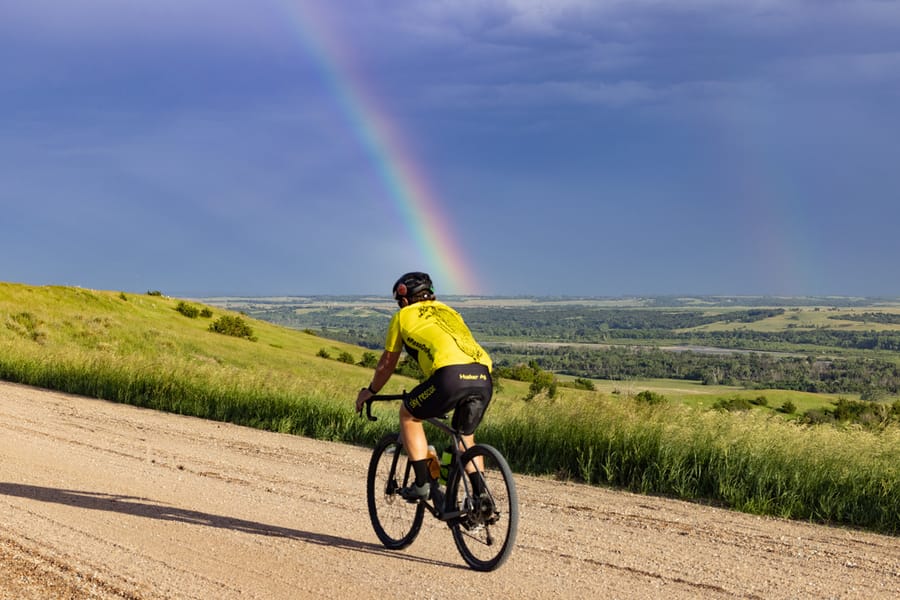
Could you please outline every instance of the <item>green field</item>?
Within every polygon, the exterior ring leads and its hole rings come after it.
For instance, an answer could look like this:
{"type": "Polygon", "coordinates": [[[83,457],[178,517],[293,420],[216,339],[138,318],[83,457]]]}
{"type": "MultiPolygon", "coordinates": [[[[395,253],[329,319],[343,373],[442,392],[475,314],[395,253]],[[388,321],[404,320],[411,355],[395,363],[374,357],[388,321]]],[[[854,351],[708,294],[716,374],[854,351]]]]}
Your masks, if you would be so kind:
{"type": "MultiPolygon", "coordinates": [[[[632,397],[642,391],[647,390],[663,395],[668,400],[699,409],[711,409],[718,399],[743,398],[750,400],[755,400],[761,397],[766,398],[768,410],[762,406],[752,409],[764,413],[772,412],[789,400],[796,405],[798,414],[808,410],[831,408],[840,398],[858,400],[858,395],[850,394],[828,394],[769,389],[749,390],[737,386],[707,385],[694,381],[662,379],[633,379],[622,381],[593,380],[597,393],[613,397],[632,397]]],[[[573,380],[572,377],[560,376],[561,381],[573,380]]]]}
{"type": "MultiPolygon", "coordinates": [[[[798,425],[772,409],[787,397],[799,406],[827,406],[835,400],[828,396],[710,386],[681,381],[641,380],[596,383],[596,391],[560,387],[555,395],[540,394],[527,401],[529,384],[504,379],[477,437],[500,448],[517,471],[717,503],[744,511],[862,527],[893,534],[900,533],[900,429],[895,425],[876,427],[798,425]],[[767,405],[734,412],[708,409],[718,399],[748,394],[750,398],[767,396],[767,405]],[[640,391],[653,390],[669,399],[659,405],[642,402],[640,391]]],[[[190,307],[209,310],[209,316],[188,317],[178,310],[183,301],[162,296],[0,283],[0,379],[281,432],[367,445],[397,425],[396,406],[379,406],[380,421],[372,424],[354,414],[352,404],[358,389],[370,381],[371,369],[357,364],[367,350],[255,319],[217,306],[187,300],[190,307]],[[209,329],[224,317],[238,319],[252,329],[252,339],[223,335],[209,329]]],[[[409,389],[416,381],[395,376],[387,392],[409,389]]]]}

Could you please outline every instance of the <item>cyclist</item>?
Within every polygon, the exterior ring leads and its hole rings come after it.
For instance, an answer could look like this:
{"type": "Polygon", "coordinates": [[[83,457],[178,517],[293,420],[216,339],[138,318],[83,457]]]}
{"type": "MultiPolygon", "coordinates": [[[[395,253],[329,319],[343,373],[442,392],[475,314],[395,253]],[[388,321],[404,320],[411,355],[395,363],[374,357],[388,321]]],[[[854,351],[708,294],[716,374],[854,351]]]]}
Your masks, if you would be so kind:
{"type": "Polygon", "coordinates": [[[400,490],[401,495],[410,502],[428,499],[432,485],[427,463],[427,440],[421,420],[444,415],[453,410],[452,426],[460,431],[465,442],[470,448],[474,443],[474,434],[492,397],[491,358],[475,340],[461,316],[453,309],[436,299],[431,278],[426,272],[410,272],[401,276],[393,286],[393,295],[400,308],[393,316],[388,327],[385,348],[369,385],[360,391],[356,400],[356,411],[360,412],[366,401],[381,390],[393,374],[403,349],[417,361],[426,379],[405,396],[400,411],[401,438],[415,473],[415,483],[400,490]]]}

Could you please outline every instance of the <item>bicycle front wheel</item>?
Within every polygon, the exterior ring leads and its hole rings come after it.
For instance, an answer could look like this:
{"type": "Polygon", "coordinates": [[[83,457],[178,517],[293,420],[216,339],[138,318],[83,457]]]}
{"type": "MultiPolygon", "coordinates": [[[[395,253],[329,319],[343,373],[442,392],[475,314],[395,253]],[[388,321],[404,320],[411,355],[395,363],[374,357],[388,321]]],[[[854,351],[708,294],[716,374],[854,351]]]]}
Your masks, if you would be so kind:
{"type": "Polygon", "coordinates": [[[400,488],[406,486],[414,477],[410,462],[397,433],[384,435],[374,449],[370,461],[367,478],[367,501],[370,518],[376,534],[385,547],[392,549],[401,549],[410,545],[419,533],[424,517],[424,505],[420,503],[410,504],[399,495],[400,488]]]}
{"type": "Polygon", "coordinates": [[[517,532],[519,511],[517,491],[511,470],[501,453],[490,445],[476,444],[462,455],[461,463],[448,484],[447,498],[448,506],[461,511],[461,516],[449,523],[458,550],[468,565],[477,571],[491,571],[501,566],[508,558],[513,548],[517,532]],[[473,484],[475,478],[483,478],[483,483],[473,484]],[[467,470],[475,471],[479,474],[468,474],[467,470]]]}

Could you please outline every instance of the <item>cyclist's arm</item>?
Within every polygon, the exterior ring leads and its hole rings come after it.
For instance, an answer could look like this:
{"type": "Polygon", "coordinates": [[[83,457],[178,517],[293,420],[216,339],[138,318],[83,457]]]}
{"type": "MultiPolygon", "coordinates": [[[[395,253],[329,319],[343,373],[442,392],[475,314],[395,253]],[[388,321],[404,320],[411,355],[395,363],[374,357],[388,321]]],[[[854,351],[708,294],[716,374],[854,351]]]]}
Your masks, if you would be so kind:
{"type": "Polygon", "coordinates": [[[385,350],[376,366],[372,381],[369,386],[369,390],[378,393],[386,384],[392,375],[399,361],[401,352],[393,352],[385,350]]]}
{"type": "Polygon", "coordinates": [[[381,390],[388,381],[396,368],[401,352],[393,352],[385,350],[383,353],[377,365],[371,382],[368,387],[362,389],[359,393],[356,402],[356,411],[360,412],[364,403],[376,393],[381,390]]]}

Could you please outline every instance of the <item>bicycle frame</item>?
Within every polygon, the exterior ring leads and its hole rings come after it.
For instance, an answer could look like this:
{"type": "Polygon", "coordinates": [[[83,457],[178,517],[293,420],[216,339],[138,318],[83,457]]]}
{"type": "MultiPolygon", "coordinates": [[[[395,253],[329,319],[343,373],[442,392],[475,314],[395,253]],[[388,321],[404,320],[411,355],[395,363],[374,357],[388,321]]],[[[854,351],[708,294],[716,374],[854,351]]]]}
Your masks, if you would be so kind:
{"type": "MultiPolygon", "coordinates": [[[[424,420],[448,435],[452,441],[452,449],[453,457],[448,471],[447,480],[449,482],[462,462],[461,457],[469,448],[458,431],[446,423],[440,417],[431,417],[424,420]]],[[[458,510],[452,511],[446,511],[446,506],[435,506],[433,502],[423,502],[425,506],[433,516],[442,521],[450,521],[463,515],[462,511],[458,510]]],[[[366,401],[366,416],[369,421],[376,421],[379,419],[371,414],[371,404],[376,401],[386,401],[401,400],[405,398],[405,392],[401,394],[375,395],[366,401]]],[[[473,496],[468,477],[461,477],[466,497],[473,496]]],[[[473,466],[480,475],[478,465],[472,462],[473,466]]]]}

